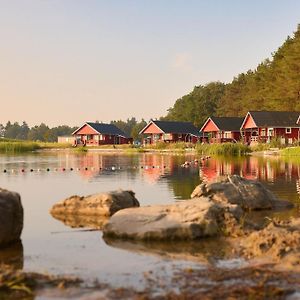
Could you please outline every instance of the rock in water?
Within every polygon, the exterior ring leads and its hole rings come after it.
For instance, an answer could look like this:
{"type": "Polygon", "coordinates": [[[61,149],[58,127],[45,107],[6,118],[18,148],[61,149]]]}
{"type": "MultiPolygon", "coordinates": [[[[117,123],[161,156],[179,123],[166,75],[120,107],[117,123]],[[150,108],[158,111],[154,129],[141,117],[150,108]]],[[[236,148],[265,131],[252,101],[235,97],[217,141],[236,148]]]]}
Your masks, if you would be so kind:
{"type": "Polygon", "coordinates": [[[237,204],[244,210],[259,210],[272,209],[289,208],[293,207],[293,204],[287,201],[280,200],[259,182],[245,179],[237,175],[228,175],[227,177],[218,177],[216,181],[208,183],[203,183],[196,187],[191,196],[191,198],[202,197],[208,197],[214,201],[225,204],[237,204]]]}
{"type": "Polygon", "coordinates": [[[85,197],[76,196],[72,196],[54,205],[50,211],[53,216],[62,214],[65,215],[71,214],[75,215],[92,216],[111,216],[116,212],[121,209],[133,207],[138,207],[139,203],[135,196],[134,192],[128,191],[119,190],[106,193],[90,195],[85,197]]]}
{"type": "Polygon", "coordinates": [[[299,271],[300,267],[300,219],[291,219],[287,221],[273,221],[263,229],[258,231],[253,232],[240,240],[239,245],[239,252],[248,259],[255,258],[262,258],[266,260],[266,262],[281,262],[281,268],[291,268],[292,270],[299,271]]]}
{"type": "Polygon", "coordinates": [[[23,208],[21,203],[20,194],[6,190],[0,188],[0,246],[4,246],[20,240],[21,235],[23,227],[23,208]]]}
{"type": "Polygon", "coordinates": [[[225,206],[215,203],[209,199],[204,197],[199,199],[186,200],[170,205],[159,205],[133,208],[122,210],[113,215],[104,227],[104,236],[112,237],[147,240],[173,240],[177,239],[186,240],[192,240],[205,237],[221,235],[230,231],[229,227],[234,228],[233,224],[236,225],[236,220],[241,214],[241,209],[235,205],[229,205],[225,206]]]}

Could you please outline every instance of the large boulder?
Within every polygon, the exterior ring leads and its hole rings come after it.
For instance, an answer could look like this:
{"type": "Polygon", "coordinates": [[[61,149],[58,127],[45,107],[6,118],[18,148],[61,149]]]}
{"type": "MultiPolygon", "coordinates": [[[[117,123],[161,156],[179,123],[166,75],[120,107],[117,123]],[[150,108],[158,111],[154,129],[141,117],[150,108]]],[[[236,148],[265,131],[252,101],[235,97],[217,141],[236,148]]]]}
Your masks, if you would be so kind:
{"type": "Polygon", "coordinates": [[[192,240],[212,236],[232,234],[238,229],[237,220],[241,215],[241,209],[235,205],[229,205],[225,206],[215,203],[208,198],[201,197],[200,199],[186,200],[170,205],[159,205],[133,208],[122,210],[113,215],[103,229],[104,237],[110,237],[125,238],[143,240],[173,240],[177,239],[186,240],[192,240]]]}
{"type": "Polygon", "coordinates": [[[119,210],[126,208],[133,207],[138,207],[139,203],[135,196],[134,192],[128,191],[119,190],[106,193],[90,195],[85,197],[81,197],[76,195],[68,198],[54,205],[50,211],[53,216],[73,214],[73,215],[94,216],[110,216],[119,210]]]}
{"type": "Polygon", "coordinates": [[[191,196],[191,198],[204,197],[208,197],[214,201],[225,204],[235,204],[240,206],[244,210],[255,210],[276,209],[289,208],[293,207],[293,204],[287,201],[280,200],[260,183],[259,181],[248,180],[237,175],[220,176],[213,182],[203,183],[196,187],[191,196]]]}
{"type": "Polygon", "coordinates": [[[0,189],[0,247],[19,241],[22,232],[23,226],[23,208],[21,202],[20,196],[18,193],[9,191],[4,189],[0,189]]]}

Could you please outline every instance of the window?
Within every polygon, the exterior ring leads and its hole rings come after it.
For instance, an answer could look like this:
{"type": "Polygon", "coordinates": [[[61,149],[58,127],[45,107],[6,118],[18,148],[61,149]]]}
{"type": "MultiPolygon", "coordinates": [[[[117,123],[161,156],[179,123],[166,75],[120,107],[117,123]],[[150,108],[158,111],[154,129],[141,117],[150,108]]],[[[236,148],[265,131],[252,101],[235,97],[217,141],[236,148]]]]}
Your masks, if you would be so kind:
{"type": "Polygon", "coordinates": [[[291,134],[292,133],[292,129],[289,127],[287,127],[285,131],[287,135],[288,134],[291,134]]]}
{"type": "Polygon", "coordinates": [[[225,131],[224,134],[224,138],[231,138],[232,136],[231,135],[231,131],[225,131]]]}
{"type": "Polygon", "coordinates": [[[266,130],[265,129],[261,129],[261,136],[266,136],[266,130]]]}
{"type": "Polygon", "coordinates": [[[163,137],[165,141],[166,140],[172,140],[172,135],[168,133],[163,135],[165,136],[163,137]]]}

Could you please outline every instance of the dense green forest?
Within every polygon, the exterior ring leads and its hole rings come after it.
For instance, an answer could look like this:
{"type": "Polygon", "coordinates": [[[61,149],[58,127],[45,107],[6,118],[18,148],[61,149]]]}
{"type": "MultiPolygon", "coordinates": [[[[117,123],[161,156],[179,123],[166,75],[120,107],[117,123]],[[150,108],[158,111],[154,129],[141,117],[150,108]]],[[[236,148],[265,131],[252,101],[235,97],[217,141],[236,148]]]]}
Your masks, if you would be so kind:
{"type": "MultiPolygon", "coordinates": [[[[5,138],[23,140],[39,141],[48,142],[56,142],[58,136],[65,136],[69,135],[79,127],[72,127],[65,125],[49,128],[46,124],[42,123],[40,125],[29,128],[28,124],[24,121],[21,125],[17,122],[11,123],[9,120],[6,125],[0,124],[0,137],[5,138]]],[[[141,129],[146,125],[146,121],[142,119],[139,123],[134,117],[125,121],[117,120],[119,121],[111,121],[110,123],[115,125],[122,130],[128,135],[134,138],[134,139],[138,139],[138,134],[141,129]]]]}
{"type": "Polygon", "coordinates": [[[300,111],[300,24],[298,28],[292,37],[288,37],[281,47],[277,51],[273,53],[271,59],[267,59],[258,65],[255,70],[250,70],[235,77],[231,83],[226,84],[218,82],[212,82],[205,85],[196,86],[192,92],[182,97],[176,101],[173,107],[168,110],[168,114],[160,119],[168,120],[191,121],[200,128],[208,116],[244,116],[250,110],[265,110],[296,111],[300,111]]]}

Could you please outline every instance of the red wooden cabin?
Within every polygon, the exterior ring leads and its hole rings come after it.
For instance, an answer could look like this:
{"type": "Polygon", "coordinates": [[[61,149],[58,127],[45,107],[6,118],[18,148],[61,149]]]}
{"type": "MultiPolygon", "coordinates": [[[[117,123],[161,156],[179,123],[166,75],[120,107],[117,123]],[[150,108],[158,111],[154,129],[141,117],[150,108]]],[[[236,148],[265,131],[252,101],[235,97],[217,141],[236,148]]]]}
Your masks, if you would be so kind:
{"type": "Polygon", "coordinates": [[[240,130],[241,125],[243,121],[243,118],[237,117],[209,117],[202,127],[200,131],[207,133],[208,135],[209,142],[214,143],[230,142],[234,142],[239,141],[241,137],[240,130]]]}
{"type": "Polygon", "coordinates": [[[165,121],[151,120],[139,133],[145,136],[143,140],[144,144],[154,144],[158,142],[172,142],[170,143],[179,142],[187,142],[196,143],[204,137],[195,126],[190,122],[165,121]]]}
{"type": "Polygon", "coordinates": [[[241,127],[241,131],[243,140],[249,144],[253,143],[264,142],[269,142],[273,139],[280,139],[282,144],[291,144],[299,140],[299,128],[300,126],[297,122],[300,112],[274,111],[249,111],[244,119],[241,127]]]}
{"type": "Polygon", "coordinates": [[[77,145],[82,144],[80,145],[95,146],[101,145],[118,144],[124,144],[131,143],[132,139],[129,137],[121,130],[112,124],[96,123],[86,122],[86,123],[73,132],[72,134],[75,138],[75,144],[77,145]]]}

